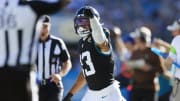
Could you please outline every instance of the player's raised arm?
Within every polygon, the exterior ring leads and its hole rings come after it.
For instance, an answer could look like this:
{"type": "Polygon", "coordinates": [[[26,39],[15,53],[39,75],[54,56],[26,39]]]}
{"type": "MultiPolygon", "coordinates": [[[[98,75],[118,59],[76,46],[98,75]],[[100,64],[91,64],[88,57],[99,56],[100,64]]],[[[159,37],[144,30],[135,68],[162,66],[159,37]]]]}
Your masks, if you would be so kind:
{"type": "Polygon", "coordinates": [[[77,93],[80,89],[84,87],[86,83],[86,81],[83,74],[83,72],[82,70],[78,77],[78,79],[77,79],[75,84],[73,86],[69,92],[65,97],[63,100],[64,101],[71,101],[72,96],[77,93]]]}
{"type": "Polygon", "coordinates": [[[108,41],[106,37],[102,27],[97,18],[95,16],[94,18],[90,19],[92,31],[92,36],[94,40],[97,45],[101,50],[103,52],[105,52],[109,51],[109,46],[108,41]],[[94,30],[95,29],[97,30],[94,30]]]}
{"type": "Polygon", "coordinates": [[[92,33],[91,32],[94,42],[95,40],[95,44],[100,48],[102,52],[108,52],[110,47],[109,48],[108,40],[106,36],[104,31],[103,30],[102,24],[100,22],[100,16],[98,12],[93,8],[92,8],[88,10],[87,11],[87,15],[89,16],[90,20],[90,25],[92,33]]]}

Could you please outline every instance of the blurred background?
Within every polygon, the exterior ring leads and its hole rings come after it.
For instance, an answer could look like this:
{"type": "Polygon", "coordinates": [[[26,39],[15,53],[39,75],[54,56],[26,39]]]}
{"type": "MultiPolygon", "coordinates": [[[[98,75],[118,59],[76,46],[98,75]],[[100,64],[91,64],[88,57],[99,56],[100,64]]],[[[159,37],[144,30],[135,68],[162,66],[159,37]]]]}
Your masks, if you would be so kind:
{"type": "MultiPolygon", "coordinates": [[[[79,37],[75,34],[74,30],[73,21],[75,14],[76,10],[85,5],[90,5],[94,7],[99,11],[101,18],[101,22],[104,23],[104,27],[112,28],[116,26],[120,27],[122,31],[122,36],[126,35],[133,31],[138,27],[143,26],[145,26],[151,29],[153,38],[154,37],[156,37],[168,42],[171,42],[172,38],[171,32],[167,31],[166,27],[168,26],[166,25],[172,24],[174,20],[177,20],[180,16],[180,0],[72,0],[72,2],[65,8],[61,11],[54,15],[50,15],[52,19],[52,25],[51,34],[62,38],[65,42],[71,55],[72,62],[73,66],[72,69],[67,76],[63,78],[64,90],[64,94],[65,96],[74,83],[81,69],[79,62],[79,56],[77,46],[78,48],[78,43],[79,37]]],[[[120,58],[119,60],[119,55],[115,55],[116,65],[115,72],[115,76],[116,76],[120,73],[121,63],[120,58]]],[[[77,94],[73,97],[73,101],[80,101],[86,90],[86,87],[83,89],[77,94]]],[[[117,54],[116,49],[117,48],[113,48],[114,52],[114,54],[117,54]]],[[[57,0],[45,0],[51,2],[52,2],[57,0]]],[[[113,44],[113,39],[112,42],[113,44]]]]}

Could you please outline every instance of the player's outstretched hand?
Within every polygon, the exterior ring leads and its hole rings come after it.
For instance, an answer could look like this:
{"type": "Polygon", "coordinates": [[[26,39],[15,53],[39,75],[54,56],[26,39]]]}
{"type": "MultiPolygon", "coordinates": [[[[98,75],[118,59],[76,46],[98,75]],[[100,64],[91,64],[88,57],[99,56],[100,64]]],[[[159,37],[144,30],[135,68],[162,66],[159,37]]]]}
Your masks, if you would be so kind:
{"type": "Polygon", "coordinates": [[[64,97],[63,101],[72,101],[72,96],[74,96],[70,93],[69,93],[64,97]]]}

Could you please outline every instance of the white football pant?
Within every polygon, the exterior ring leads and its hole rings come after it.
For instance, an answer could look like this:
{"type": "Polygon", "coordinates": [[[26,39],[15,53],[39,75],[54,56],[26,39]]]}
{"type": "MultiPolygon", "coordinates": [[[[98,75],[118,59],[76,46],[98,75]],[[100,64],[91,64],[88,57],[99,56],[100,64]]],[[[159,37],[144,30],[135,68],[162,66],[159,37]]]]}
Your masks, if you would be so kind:
{"type": "Polygon", "coordinates": [[[97,91],[95,91],[88,89],[85,94],[81,101],[126,101],[126,99],[122,96],[120,91],[118,82],[116,80],[114,83],[107,87],[101,90],[97,91]]]}

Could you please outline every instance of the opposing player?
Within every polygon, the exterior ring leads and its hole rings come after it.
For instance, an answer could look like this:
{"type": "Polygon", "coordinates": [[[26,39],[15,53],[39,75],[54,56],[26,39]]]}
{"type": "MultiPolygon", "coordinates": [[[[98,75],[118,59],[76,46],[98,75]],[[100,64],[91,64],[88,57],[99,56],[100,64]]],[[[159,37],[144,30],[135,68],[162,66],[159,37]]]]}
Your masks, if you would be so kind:
{"type": "Polygon", "coordinates": [[[112,57],[112,53],[111,46],[109,38],[109,34],[108,30],[103,28],[100,22],[100,16],[96,9],[90,6],[86,6],[81,8],[77,11],[74,21],[74,26],[76,33],[82,38],[79,42],[80,52],[80,61],[82,66],[82,70],[77,80],[77,81],[64,99],[63,101],[71,101],[72,96],[80,90],[86,83],[87,81],[88,87],[89,88],[87,91],[85,95],[82,99],[82,101],[125,101],[125,100],[122,96],[119,89],[118,82],[114,80],[113,73],[114,62],[112,57]]]}

